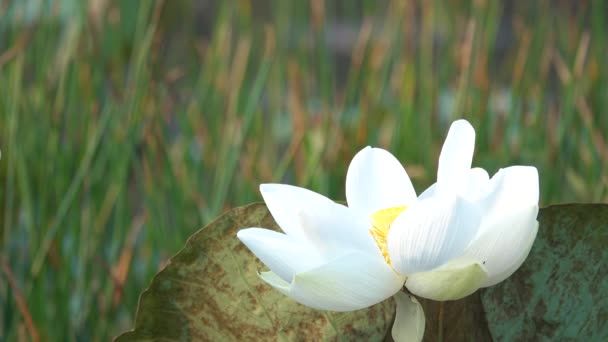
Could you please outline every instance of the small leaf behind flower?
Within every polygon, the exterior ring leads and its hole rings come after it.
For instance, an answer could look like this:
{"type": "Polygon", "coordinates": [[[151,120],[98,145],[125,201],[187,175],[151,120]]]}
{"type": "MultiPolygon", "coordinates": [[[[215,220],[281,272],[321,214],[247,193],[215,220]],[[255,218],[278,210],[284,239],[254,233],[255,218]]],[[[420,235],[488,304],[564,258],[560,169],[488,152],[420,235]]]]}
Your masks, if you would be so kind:
{"type": "Polygon", "coordinates": [[[262,281],[256,273],[267,268],[236,238],[237,230],[250,227],[278,228],[264,204],[253,204],[231,210],[191,236],[182,250],[170,260],[169,265],[155,276],[150,286],[141,295],[137,311],[134,330],[123,334],[116,339],[120,342],[146,340],[211,341],[236,340],[243,341],[290,340],[344,340],[381,341],[390,330],[395,311],[395,304],[391,299],[366,309],[348,313],[339,313],[314,310],[299,304],[284,296],[262,281]]]}
{"type": "Polygon", "coordinates": [[[520,269],[505,281],[482,292],[482,300],[491,333],[495,341],[527,341],[531,340],[550,341],[574,340],[581,341],[608,341],[608,268],[608,204],[572,204],[551,206],[540,210],[539,220],[540,226],[538,236],[528,257],[520,269]]]}
{"type": "Polygon", "coordinates": [[[426,327],[423,341],[491,341],[491,337],[484,314],[479,292],[476,292],[471,295],[459,300],[440,302],[419,298],[419,301],[423,307],[426,318],[426,327]]]}

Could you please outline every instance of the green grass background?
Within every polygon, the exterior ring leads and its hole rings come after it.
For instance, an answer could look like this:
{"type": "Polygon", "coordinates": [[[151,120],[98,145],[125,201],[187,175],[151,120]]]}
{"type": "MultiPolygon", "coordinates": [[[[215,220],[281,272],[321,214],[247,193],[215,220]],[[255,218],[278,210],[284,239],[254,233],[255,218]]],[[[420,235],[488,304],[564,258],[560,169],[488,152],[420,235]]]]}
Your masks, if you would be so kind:
{"type": "Polygon", "coordinates": [[[349,161],[366,144],[387,148],[404,163],[419,193],[435,180],[438,152],[452,120],[466,117],[477,130],[475,163],[492,173],[511,164],[530,164],[540,169],[542,205],[575,201],[606,202],[608,198],[608,113],[608,20],[608,6],[602,0],[517,2],[481,0],[379,1],[281,1],[120,1],[116,0],[60,1],[8,1],[0,1],[0,262],[0,340],[105,341],[132,326],[138,296],[158,270],[185,242],[187,237],[227,209],[259,200],[258,185],[265,182],[282,182],[307,187],[337,200],[344,199],[344,179],[349,161]]]}

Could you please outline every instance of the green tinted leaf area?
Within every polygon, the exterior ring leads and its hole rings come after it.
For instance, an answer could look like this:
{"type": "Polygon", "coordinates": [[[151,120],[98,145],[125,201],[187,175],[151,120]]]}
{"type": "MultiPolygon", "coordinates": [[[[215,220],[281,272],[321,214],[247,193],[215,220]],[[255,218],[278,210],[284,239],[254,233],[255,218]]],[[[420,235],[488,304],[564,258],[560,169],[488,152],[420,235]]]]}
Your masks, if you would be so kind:
{"type": "Polygon", "coordinates": [[[482,292],[482,300],[492,336],[497,341],[560,341],[567,340],[590,341],[608,341],[608,268],[608,205],[600,204],[558,205],[542,209],[539,216],[540,227],[538,236],[529,256],[523,266],[512,276],[502,283],[482,292]]]}
{"type": "Polygon", "coordinates": [[[237,230],[248,227],[262,227],[278,230],[276,224],[264,204],[254,204],[231,210],[190,237],[184,248],[170,260],[169,264],[155,276],[149,288],[142,293],[136,316],[135,329],[120,336],[117,340],[121,342],[139,340],[189,341],[252,340],[359,340],[364,341],[383,340],[391,325],[395,310],[393,300],[388,300],[367,309],[349,313],[338,313],[314,310],[301,305],[282,295],[258,278],[258,272],[266,269],[236,237],[237,230]]]}

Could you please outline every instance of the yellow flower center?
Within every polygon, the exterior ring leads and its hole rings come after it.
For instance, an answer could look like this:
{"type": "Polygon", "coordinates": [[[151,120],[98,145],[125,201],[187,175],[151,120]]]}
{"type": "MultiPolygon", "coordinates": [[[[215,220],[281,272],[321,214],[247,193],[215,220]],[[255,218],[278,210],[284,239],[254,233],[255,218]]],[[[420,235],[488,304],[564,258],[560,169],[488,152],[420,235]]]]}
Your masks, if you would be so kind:
{"type": "Polygon", "coordinates": [[[371,214],[371,220],[372,226],[369,230],[377,245],[388,264],[391,265],[390,257],[387,248],[387,238],[391,225],[396,218],[400,214],[408,207],[406,206],[399,206],[383,209],[375,212],[371,214]]]}

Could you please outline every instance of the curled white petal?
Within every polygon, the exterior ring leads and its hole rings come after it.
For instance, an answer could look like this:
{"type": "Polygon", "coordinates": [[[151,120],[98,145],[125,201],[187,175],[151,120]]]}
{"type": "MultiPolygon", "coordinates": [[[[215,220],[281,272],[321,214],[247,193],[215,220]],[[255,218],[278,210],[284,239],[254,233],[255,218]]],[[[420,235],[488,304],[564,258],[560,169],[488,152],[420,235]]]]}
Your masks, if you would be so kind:
{"type": "Polygon", "coordinates": [[[302,229],[299,214],[304,209],[315,212],[318,208],[325,208],[335,203],[324,196],[304,188],[289,185],[279,184],[261,184],[260,191],[269,210],[277,223],[286,234],[297,239],[305,239],[306,234],[302,229]]]}
{"type": "Polygon", "coordinates": [[[533,229],[529,233],[528,237],[521,244],[515,253],[510,256],[508,263],[504,263],[502,269],[495,268],[486,280],[482,283],[482,287],[492,286],[504,280],[513,274],[523,263],[529,254],[533,245],[535,239],[538,232],[538,222],[536,222],[533,229]]]}
{"type": "Polygon", "coordinates": [[[422,307],[416,298],[401,291],[398,291],[393,297],[396,303],[396,314],[392,329],[392,336],[395,342],[411,342],[422,341],[425,330],[425,315],[422,307]]]}
{"type": "Polygon", "coordinates": [[[369,232],[369,218],[343,205],[336,203],[321,195],[306,189],[289,185],[275,184],[264,184],[260,187],[264,198],[271,213],[278,224],[286,234],[303,243],[309,243],[327,257],[337,256],[347,250],[359,250],[379,254],[378,248],[369,232]]]}
{"type": "MultiPolygon", "coordinates": [[[[523,253],[527,256],[536,235],[537,227],[537,223],[536,219],[538,211],[538,207],[534,206],[515,212],[505,213],[498,222],[483,221],[482,228],[483,233],[473,241],[467,249],[466,255],[473,257],[484,264],[487,270],[489,277],[487,283],[495,283],[503,280],[510,274],[504,275],[505,271],[512,269],[514,264],[518,263],[523,253]]],[[[514,268],[511,273],[515,272],[514,268]]]]}
{"type": "Polygon", "coordinates": [[[473,157],[475,138],[475,131],[468,121],[464,120],[456,120],[451,126],[441,151],[439,159],[437,181],[439,191],[444,192],[458,193],[466,183],[467,173],[471,166],[473,157]]]}
{"type": "Polygon", "coordinates": [[[485,268],[476,259],[465,257],[454,259],[447,263],[431,271],[416,273],[409,275],[405,284],[409,291],[418,296],[438,301],[453,300],[457,300],[465,297],[471,294],[481,287],[487,276],[485,268]]]}
{"type": "Polygon", "coordinates": [[[387,245],[390,259],[395,270],[402,274],[409,274],[431,270],[443,264],[453,258],[461,255],[469,244],[472,237],[476,235],[480,220],[480,214],[476,206],[457,196],[434,196],[416,203],[399,215],[392,224],[387,239],[387,245]]]}
{"type": "Polygon", "coordinates": [[[266,265],[269,269],[285,281],[290,282],[296,273],[305,271],[317,267],[325,261],[321,257],[312,247],[295,240],[287,235],[266,229],[258,228],[249,228],[241,230],[237,233],[237,237],[266,265]]]}
{"type": "Polygon", "coordinates": [[[370,225],[369,218],[360,215],[353,210],[340,204],[332,203],[331,205],[315,208],[315,211],[307,209],[300,212],[300,216],[301,228],[309,242],[315,246],[315,248],[327,258],[332,258],[340,255],[349,250],[355,250],[369,253],[378,258],[382,258],[381,254],[372,236],[369,231],[370,225]]]}
{"type": "Polygon", "coordinates": [[[512,166],[500,170],[495,174],[489,182],[486,196],[481,199],[481,204],[485,206],[487,211],[485,215],[485,220],[496,221],[502,216],[508,213],[521,210],[522,208],[538,206],[539,200],[539,181],[538,172],[535,167],[527,166],[512,166]]]}
{"type": "Polygon", "coordinates": [[[522,264],[529,252],[536,236],[538,225],[537,221],[539,192],[538,173],[536,168],[527,166],[513,166],[501,170],[489,181],[486,195],[479,202],[485,213],[478,233],[467,249],[466,254],[484,263],[488,273],[488,278],[482,286],[490,286],[503,280],[514,272],[522,264]]]}
{"type": "Polygon", "coordinates": [[[261,273],[261,278],[287,296],[304,305],[317,309],[335,311],[352,311],[368,307],[387,299],[401,289],[405,278],[396,273],[381,259],[376,258],[364,253],[354,252],[335,259],[330,262],[303,273],[297,273],[291,283],[286,281],[272,272],[261,273]]]}
{"type": "Polygon", "coordinates": [[[383,149],[366,147],[355,155],[349,166],[346,178],[346,195],[348,206],[368,216],[372,213],[379,210],[392,207],[408,205],[416,200],[416,194],[407,173],[399,161],[389,152],[383,149]]]}

